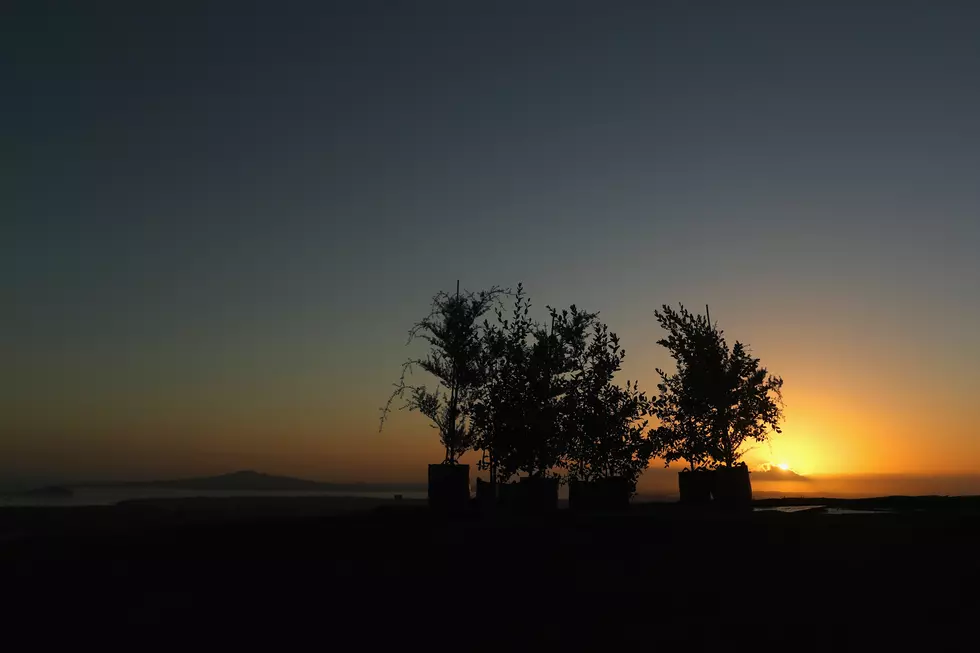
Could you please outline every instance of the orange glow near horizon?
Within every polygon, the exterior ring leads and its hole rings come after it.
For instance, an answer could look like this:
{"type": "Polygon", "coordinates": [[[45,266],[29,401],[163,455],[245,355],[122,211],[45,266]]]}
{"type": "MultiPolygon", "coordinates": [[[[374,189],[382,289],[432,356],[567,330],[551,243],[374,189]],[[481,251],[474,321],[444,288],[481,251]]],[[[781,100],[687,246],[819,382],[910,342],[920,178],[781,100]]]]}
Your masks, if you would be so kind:
{"type": "MultiPolygon", "coordinates": [[[[15,389],[5,397],[0,443],[0,459],[23,469],[69,478],[186,476],[246,469],[339,482],[424,481],[426,465],[443,459],[436,432],[420,414],[396,410],[383,432],[378,433],[378,407],[384,402],[401,359],[420,350],[406,347],[398,323],[379,349],[365,348],[378,359],[360,368],[344,357],[337,369],[281,375],[237,374],[215,368],[187,381],[175,376],[168,386],[151,375],[124,368],[91,380],[83,368],[51,373],[42,400],[15,389]]],[[[939,370],[950,375],[949,387],[918,388],[908,378],[927,363],[915,354],[896,362],[890,342],[865,345],[862,338],[834,331],[821,335],[793,328],[792,311],[780,325],[740,320],[718,307],[731,341],[744,335],[765,366],[785,379],[783,432],[745,448],[744,459],[752,470],[765,463],[783,465],[802,476],[827,478],[851,475],[954,475],[980,472],[980,438],[976,437],[969,386],[973,369],[958,369],[959,361],[945,361],[939,370]],[[913,409],[925,401],[931,406],[927,423],[913,409]],[[800,342],[820,343],[814,352],[800,346],[800,342]]],[[[658,335],[638,316],[609,316],[611,327],[623,321],[629,328],[620,333],[630,352],[620,379],[640,379],[640,387],[655,392],[656,366],[671,369],[671,361],[653,339],[658,335]]],[[[475,465],[476,455],[471,453],[463,461],[475,465]]],[[[663,468],[662,461],[651,461],[651,468],[663,468]]]]}
{"type": "MultiPolygon", "coordinates": [[[[530,16],[488,3],[479,17],[458,1],[417,16],[416,3],[386,3],[383,16],[357,2],[356,12],[324,2],[262,35],[274,62],[256,60],[253,12],[235,12],[188,32],[194,47],[173,48],[160,24],[189,28],[199,20],[182,10],[114,14],[110,31],[140,47],[106,56],[103,43],[78,37],[80,22],[102,25],[99,13],[54,22],[14,11],[25,24],[7,37],[23,53],[9,94],[12,152],[30,154],[22,165],[9,166],[1,256],[0,480],[169,479],[246,470],[335,482],[425,483],[428,465],[444,460],[438,434],[421,414],[397,409],[379,434],[379,412],[399,380],[431,390],[439,380],[404,361],[424,359],[432,343],[408,333],[430,314],[435,294],[508,289],[478,321],[512,320],[517,284],[528,292],[528,318],[547,329],[550,307],[595,312],[626,352],[615,382],[635,381],[649,399],[658,393],[659,370],[676,371],[655,312],[669,305],[709,316],[731,348],[737,340],[769,373],[784,379],[782,431],[739,451],[750,470],[775,464],[768,482],[858,476],[980,476],[980,258],[977,18],[961,9],[886,12],[857,10],[809,15],[774,7],[739,10],[737,39],[724,18],[681,2],[634,2],[636,10],[530,16]],[[85,83],[85,106],[69,101],[85,83]]],[[[676,486],[677,466],[653,460],[644,482],[676,486]]],[[[479,453],[464,455],[474,475],[479,453]]]]}

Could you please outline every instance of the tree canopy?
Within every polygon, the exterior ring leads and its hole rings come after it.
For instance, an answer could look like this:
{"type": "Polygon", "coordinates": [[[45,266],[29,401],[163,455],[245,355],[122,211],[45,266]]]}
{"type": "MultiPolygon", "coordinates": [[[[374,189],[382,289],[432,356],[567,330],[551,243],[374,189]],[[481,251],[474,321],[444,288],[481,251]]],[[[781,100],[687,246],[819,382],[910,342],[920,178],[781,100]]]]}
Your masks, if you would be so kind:
{"type": "Polygon", "coordinates": [[[621,385],[614,381],[626,356],[618,337],[597,315],[572,306],[561,311],[547,306],[548,325],[531,318],[531,302],[520,284],[514,294],[496,287],[481,292],[436,293],[430,314],[410,329],[409,342],[419,338],[430,345],[426,357],[406,360],[399,381],[382,412],[382,426],[396,397],[405,400],[402,407],[428,416],[445,448],[445,463],[454,464],[470,448],[485,452],[480,468],[490,468],[492,480],[505,481],[520,473],[532,476],[562,476],[584,481],[623,476],[634,484],[652,456],[662,457],[667,464],[683,459],[692,468],[738,465],[749,441],[763,442],[780,429],[782,378],[770,374],[740,341],[729,347],[721,330],[706,317],[665,305],[653,314],[667,335],[657,342],[668,350],[677,368],[670,374],[658,368],[658,395],[650,400],[634,380],[621,385]],[[434,387],[406,383],[406,376],[417,366],[437,380],[434,387]],[[513,297],[513,309],[506,314],[500,298],[505,294],[513,297]],[[647,431],[650,414],[661,423],[652,431],[647,431]],[[496,320],[485,317],[492,309],[496,320]]]}
{"type": "Polygon", "coordinates": [[[765,442],[772,432],[780,432],[783,379],[769,373],[740,341],[729,347],[721,330],[705,316],[695,315],[681,305],[678,310],[665,305],[654,316],[669,335],[657,342],[669,351],[678,366],[673,375],[658,368],[660,394],[653,402],[653,412],[662,424],[654,433],[654,453],[669,463],[683,458],[692,469],[701,466],[735,466],[744,454],[743,445],[749,441],[765,442]]]}
{"type": "Polygon", "coordinates": [[[428,417],[439,433],[440,441],[445,447],[445,464],[456,463],[461,455],[471,447],[475,436],[471,419],[474,401],[486,378],[484,359],[484,338],[480,320],[493,306],[505,291],[497,287],[477,292],[437,293],[433,298],[430,314],[410,328],[408,342],[420,337],[431,346],[426,358],[410,359],[403,364],[402,374],[381,415],[382,428],[395,398],[404,398],[403,408],[419,412],[428,417]],[[406,383],[406,376],[416,366],[432,375],[438,383],[432,390],[427,386],[406,383]]]}
{"type": "Polygon", "coordinates": [[[564,466],[565,437],[564,396],[568,391],[573,362],[571,356],[575,346],[572,339],[576,329],[584,332],[590,315],[575,310],[559,313],[549,307],[551,322],[548,328],[529,317],[530,301],[520,284],[516,292],[513,312],[508,319],[497,309],[497,324],[485,323],[486,384],[475,409],[477,429],[476,447],[488,452],[493,476],[505,480],[521,472],[534,476],[550,476],[564,466]]]}
{"type": "Polygon", "coordinates": [[[592,328],[589,334],[577,329],[572,329],[573,355],[574,365],[564,412],[567,421],[568,465],[570,478],[586,481],[615,476],[626,477],[634,487],[641,472],[647,467],[651,451],[646,433],[648,422],[645,418],[650,411],[650,402],[634,380],[621,386],[614,383],[614,376],[620,369],[626,354],[616,334],[591,314],[587,323],[592,328]]]}

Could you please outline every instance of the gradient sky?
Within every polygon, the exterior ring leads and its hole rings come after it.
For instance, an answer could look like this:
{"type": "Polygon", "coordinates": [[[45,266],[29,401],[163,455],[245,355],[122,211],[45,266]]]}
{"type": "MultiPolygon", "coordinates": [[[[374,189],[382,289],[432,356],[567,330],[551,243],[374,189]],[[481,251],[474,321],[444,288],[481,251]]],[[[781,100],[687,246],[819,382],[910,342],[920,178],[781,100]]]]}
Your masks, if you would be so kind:
{"type": "Polygon", "coordinates": [[[24,1],[0,19],[4,167],[0,192],[3,318],[0,322],[0,478],[137,478],[256,469],[329,480],[418,480],[443,455],[434,433],[417,414],[399,414],[380,435],[376,416],[406,356],[405,336],[436,290],[524,284],[543,317],[545,304],[599,310],[629,351],[624,375],[655,392],[655,366],[669,365],[652,312],[663,303],[707,304],[729,338],[745,340],[769,368],[785,377],[785,434],[749,454],[750,462],[786,462],[803,474],[967,474],[980,471],[980,432],[975,409],[980,378],[980,8],[970,2],[370,2],[314,3],[66,3],[59,11],[24,1]]]}

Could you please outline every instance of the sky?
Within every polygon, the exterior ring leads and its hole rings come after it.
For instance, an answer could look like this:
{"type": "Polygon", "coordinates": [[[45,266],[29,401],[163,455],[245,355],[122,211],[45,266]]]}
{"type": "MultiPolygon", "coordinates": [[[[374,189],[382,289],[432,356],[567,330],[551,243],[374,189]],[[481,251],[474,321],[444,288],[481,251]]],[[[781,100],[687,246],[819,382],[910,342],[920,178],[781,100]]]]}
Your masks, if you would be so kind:
{"type": "Polygon", "coordinates": [[[741,340],[785,381],[785,432],[745,455],[750,464],[784,463],[807,477],[957,477],[980,473],[980,432],[974,407],[980,380],[980,261],[980,9],[968,2],[409,2],[360,0],[323,3],[13,3],[0,25],[3,161],[0,238],[0,479],[103,479],[195,475],[249,468],[326,480],[417,481],[443,456],[435,433],[418,414],[398,413],[381,433],[377,417],[405,358],[423,353],[405,339],[436,291],[524,283],[541,318],[546,304],[598,310],[628,350],[622,376],[655,393],[657,367],[670,366],[652,311],[666,303],[709,309],[730,340],[741,340]]]}

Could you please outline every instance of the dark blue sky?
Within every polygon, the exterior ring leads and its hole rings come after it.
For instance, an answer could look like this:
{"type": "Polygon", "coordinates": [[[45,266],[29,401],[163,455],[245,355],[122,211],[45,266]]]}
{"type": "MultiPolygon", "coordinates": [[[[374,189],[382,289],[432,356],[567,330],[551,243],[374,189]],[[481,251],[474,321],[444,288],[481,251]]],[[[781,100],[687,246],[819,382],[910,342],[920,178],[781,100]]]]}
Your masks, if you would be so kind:
{"type": "MultiPolygon", "coordinates": [[[[224,3],[66,3],[44,14],[39,3],[22,2],[3,19],[3,235],[4,451],[30,472],[105,473],[107,452],[125,450],[135,470],[216,468],[274,459],[280,470],[327,476],[386,475],[404,455],[429,456],[435,439],[406,415],[401,440],[372,435],[378,406],[404,355],[404,333],[437,289],[525,283],[538,305],[574,303],[601,311],[632,353],[626,372],[654,390],[653,365],[664,363],[650,312],[662,302],[706,303],[732,336],[747,340],[787,378],[787,395],[799,407],[834,400],[879,406],[860,431],[907,429],[907,450],[922,450],[912,418],[895,417],[926,370],[945,376],[955,388],[976,387],[980,273],[980,10],[971,2],[419,2],[224,3]],[[67,445],[95,453],[53,463],[50,451],[67,445]],[[878,394],[856,400],[850,384],[878,394]],[[831,369],[850,375],[841,388],[831,369]]],[[[980,462],[975,433],[957,418],[933,468],[980,462]]],[[[832,437],[797,408],[801,446],[816,467],[847,470],[823,442],[832,437]]],[[[968,409],[964,392],[931,390],[927,403],[955,416],[968,409]]]]}

